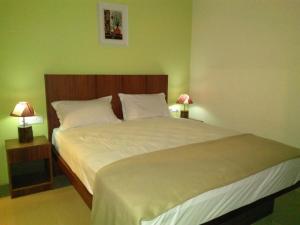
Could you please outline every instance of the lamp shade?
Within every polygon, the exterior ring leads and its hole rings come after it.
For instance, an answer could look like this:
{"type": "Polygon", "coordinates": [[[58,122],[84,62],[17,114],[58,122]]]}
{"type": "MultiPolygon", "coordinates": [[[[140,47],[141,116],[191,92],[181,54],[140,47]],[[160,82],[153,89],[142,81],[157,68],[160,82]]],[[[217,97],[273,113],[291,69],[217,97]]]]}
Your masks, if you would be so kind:
{"type": "Polygon", "coordinates": [[[19,102],[15,107],[13,111],[12,111],[10,115],[16,117],[27,117],[34,116],[36,115],[33,107],[27,102],[19,102]]]}
{"type": "Polygon", "coordinates": [[[193,102],[189,95],[185,94],[181,94],[183,95],[180,95],[176,102],[178,104],[192,104],[193,102]]]}

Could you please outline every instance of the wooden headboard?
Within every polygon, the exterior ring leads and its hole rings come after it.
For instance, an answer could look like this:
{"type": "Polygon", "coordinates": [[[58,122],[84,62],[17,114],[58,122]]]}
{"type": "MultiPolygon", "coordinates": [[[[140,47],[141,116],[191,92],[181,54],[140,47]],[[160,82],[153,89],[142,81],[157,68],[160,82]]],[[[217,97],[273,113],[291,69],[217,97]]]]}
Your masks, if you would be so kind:
{"type": "Polygon", "coordinates": [[[148,94],[164,92],[167,97],[168,89],[168,75],[72,75],[46,74],[45,77],[46,101],[47,108],[48,130],[49,140],[51,140],[53,129],[59,127],[60,124],[55,111],[51,105],[51,102],[61,100],[85,100],[103,97],[109,95],[113,95],[112,104],[113,110],[117,117],[121,119],[123,118],[121,104],[117,93],[138,94],[148,94]]]}

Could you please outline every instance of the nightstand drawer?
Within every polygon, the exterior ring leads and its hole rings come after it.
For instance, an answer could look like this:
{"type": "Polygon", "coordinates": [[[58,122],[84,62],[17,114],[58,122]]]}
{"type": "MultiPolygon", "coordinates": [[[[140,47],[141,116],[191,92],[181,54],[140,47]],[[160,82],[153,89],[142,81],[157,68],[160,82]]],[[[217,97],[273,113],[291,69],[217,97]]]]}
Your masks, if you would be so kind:
{"type": "Polygon", "coordinates": [[[46,145],[42,146],[28,147],[21,150],[19,149],[9,151],[8,156],[8,161],[11,163],[17,163],[34,160],[40,160],[49,158],[51,153],[49,145],[46,145]]]}
{"type": "Polygon", "coordinates": [[[5,140],[5,144],[7,156],[8,169],[9,181],[10,193],[12,198],[19,196],[46,190],[51,189],[53,181],[52,164],[51,145],[45,136],[37,136],[33,138],[32,142],[20,143],[18,139],[5,140]]]}

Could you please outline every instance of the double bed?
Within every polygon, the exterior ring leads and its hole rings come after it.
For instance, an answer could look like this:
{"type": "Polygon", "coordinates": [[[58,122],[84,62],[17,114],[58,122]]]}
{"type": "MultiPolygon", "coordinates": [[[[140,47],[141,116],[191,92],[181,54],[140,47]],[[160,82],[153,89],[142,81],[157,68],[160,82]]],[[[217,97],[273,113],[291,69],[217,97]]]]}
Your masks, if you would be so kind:
{"type": "MultiPolygon", "coordinates": [[[[168,80],[167,75],[45,75],[46,94],[49,136],[52,140],[56,159],[58,164],[69,178],[76,189],[90,208],[98,202],[94,199],[101,199],[101,196],[94,197],[99,186],[96,181],[97,173],[110,165],[122,160],[178,147],[191,145],[197,143],[206,143],[241,135],[235,131],[213,127],[199,121],[164,117],[140,119],[102,125],[93,124],[64,130],[59,129],[59,123],[56,113],[51,104],[53,102],[63,100],[87,100],[112,95],[112,107],[115,114],[118,118],[123,119],[121,102],[118,96],[119,93],[142,94],[165,93],[167,97],[168,80]]],[[[299,186],[300,174],[300,158],[295,158],[282,162],[232,183],[218,187],[195,196],[149,219],[140,220],[140,225],[159,225],[174,224],[181,225],[204,224],[210,225],[215,224],[250,224],[262,217],[272,212],[274,197],[299,186]]],[[[98,212],[93,208],[93,218],[97,219],[98,212]]],[[[147,181],[148,177],[141,177],[142,181],[147,181]]],[[[145,195],[149,194],[140,190],[145,195]]]]}

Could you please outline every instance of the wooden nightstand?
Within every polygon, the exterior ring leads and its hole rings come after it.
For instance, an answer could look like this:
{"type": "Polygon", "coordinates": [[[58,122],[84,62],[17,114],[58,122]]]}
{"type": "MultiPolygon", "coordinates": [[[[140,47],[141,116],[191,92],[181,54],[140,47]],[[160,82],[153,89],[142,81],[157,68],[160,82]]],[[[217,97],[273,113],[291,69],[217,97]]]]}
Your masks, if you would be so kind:
{"type": "Polygon", "coordinates": [[[18,139],[5,140],[5,143],[7,158],[9,176],[9,180],[10,192],[12,198],[19,196],[47,190],[52,188],[53,179],[52,168],[52,162],[51,145],[45,136],[36,136],[32,142],[26,143],[19,143],[18,139]]]}

